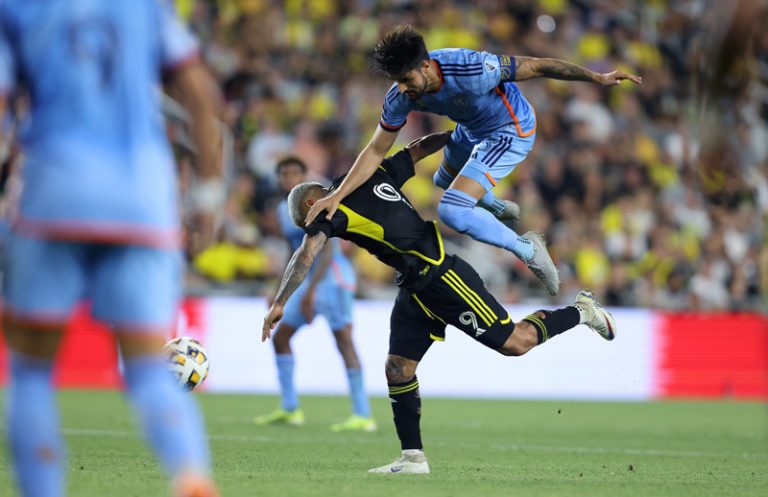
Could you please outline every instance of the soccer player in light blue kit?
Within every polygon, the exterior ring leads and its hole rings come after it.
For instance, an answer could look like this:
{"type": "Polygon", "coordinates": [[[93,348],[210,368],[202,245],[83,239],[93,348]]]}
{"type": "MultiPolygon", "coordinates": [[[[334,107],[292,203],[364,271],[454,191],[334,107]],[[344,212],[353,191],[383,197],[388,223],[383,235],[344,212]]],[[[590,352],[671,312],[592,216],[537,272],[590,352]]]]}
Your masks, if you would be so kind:
{"type": "Polygon", "coordinates": [[[160,105],[160,78],[163,71],[192,116],[192,134],[198,147],[201,180],[194,189],[194,197],[208,217],[223,201],[224,191],[215,157],[214,85],[200,62],[196,40],[178,20],[169,4],[158,0],[19,0],[0,3],[0,104],[3,114],[12,92],[27,92],[31,105],[20,135],[25,158],[21,174],[23,191],[8,241],[4,282],[4,328],[10,352],[10,385],[7,395],[7,431],[16,479],[23,497],[57,497],[65,494],[66,453],[58,428],[58,412],[51,380],[53,363],[65,325],[75,304],[86,295],[91,299],[93,316],[112,327],[122,352],[126,393],[154,450],[173,480],[174,495],[181,497],[211,497],[217,494],[210,476],[209,454],[202,417],[192,397],[178,389],[167,369],[162,347],[175,322],[181,283],[180,233],[175,162],[166,138],[160,105]]]}
{"type": "Polygon", "coordinates": [[[560,289],[557,270],[548,253],[541,233],[529,232],[521,236],[499,220],[519,217],[519,207],[514,203],[496,198],[491,191],[499,179],[508,175],[531,151],[535,137],[536,121],[533,109],[514,82],[541,77],[566,80],[587,81],[607,86],[615,85],[626,79],[640,84],[640,78],[618,71],[600,74],[567,61],[494,54],[454,48],[428,51],[420,34],[409,26],[399,26],[385,35],[374,51],[374,67],[395,82],[386,95],[379,126],[368,144],[358,157],[341,186],[327,197],[315,203],[308,213],[307,225],[325,209],[330,220],[341,200],[371,177],[395,141],[410,112],[421,111],[447,116],[458,123],[444,154],[444,162],[434,177],[435,184],[446,190],[438,206],[438,215],[443,222],[458,232],[467,234],[476,240],[509,250],[526,263],[552,296],[560,289]]]}
{"type": "MultiPolygon", "coordinates": [[[[362,370],[352,337],[352,305],[356,280],[352,265],[342,252],[338,240],[329,244],[320,255],[304,283],[286,304],[285,313],[281,320],[273,340],[282,401],[281,408],[271,413],[256,418],[255,422],[260,425],[282,423],[300,427],[304,422],[304,413],[299,407],[299,401],[294,382],[294,358],[290,344],[291,337],[303,326],[309,323],[318,315],[324,316],[333,332],[336,343],[345,365],[353,411],[352,415],[344,421],[330,426],[333,431],[374,431],[378,428],[372,416],[364,387],[362,370]]],[[[305,181],[307,168],[303,161],[297,157],[289,156],[279,161],[276,168],[280,189],[288,193],[297,185],[305,181]]],[[[288,210],[287,200],[283,200],[276,208],[282,232],[293,252],[303,243],[304,231],[293,223],[288,210]]]]}

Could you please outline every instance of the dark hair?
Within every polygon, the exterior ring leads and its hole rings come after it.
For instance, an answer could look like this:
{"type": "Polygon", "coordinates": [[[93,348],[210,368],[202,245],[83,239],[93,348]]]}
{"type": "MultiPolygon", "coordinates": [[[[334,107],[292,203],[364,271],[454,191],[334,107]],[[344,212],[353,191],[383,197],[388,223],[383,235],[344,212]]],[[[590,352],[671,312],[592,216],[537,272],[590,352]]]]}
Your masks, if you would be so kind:
{"type": "Polygon", "coordinates": [[[303,173],[307,173],[307,168],[306,164],[303,160],[296,156],[291,155],[281,158],[277,163],[275,167],[276,172],[279,173],[282,168],[291,165],[295,165],[299,167],[303,173]]]}
{"type": "Polygon", "coordinates": [[[382,72],[390,77],[396,77],[418,68],[422,62],[430,59],[423,37],[410,25],[400,25],[387,33],[374,49],[372,60],[372,66],[373,70],[382,72]]]}

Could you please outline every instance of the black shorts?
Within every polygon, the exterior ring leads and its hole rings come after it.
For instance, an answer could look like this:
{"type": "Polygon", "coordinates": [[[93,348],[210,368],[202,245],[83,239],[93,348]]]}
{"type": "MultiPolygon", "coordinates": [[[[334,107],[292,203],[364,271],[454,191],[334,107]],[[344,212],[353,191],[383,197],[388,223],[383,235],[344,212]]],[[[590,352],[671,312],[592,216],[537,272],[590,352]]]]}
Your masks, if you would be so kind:
{"type": "Polygon", "coordinates": [[[500,349],[514,331],[514,324],[506,311],[487,290],[477,272],[467,263],[455,255],[447,259],[440,268],[440,273],[428,286],[414,293],[402,288],[397,296],[391,317],[389,354],[420,361],[433,342],[445,340],[445,325],[453,325],[477,341],[495,350],[500,349]]]}

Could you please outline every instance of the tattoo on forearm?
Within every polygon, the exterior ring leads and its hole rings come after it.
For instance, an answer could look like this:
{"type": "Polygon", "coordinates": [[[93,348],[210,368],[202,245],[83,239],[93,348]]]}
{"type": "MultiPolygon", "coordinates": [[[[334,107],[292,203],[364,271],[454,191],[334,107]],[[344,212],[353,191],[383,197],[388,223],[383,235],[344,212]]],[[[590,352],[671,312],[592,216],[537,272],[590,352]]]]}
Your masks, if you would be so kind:
{"type": "Polygon", "coordinates": [[[573,63],[557,59],[545,58],[536,60],[536,71],[540,77],[545,77],[555,79],[564,80],[587,81],[592,82],[596,81],[596,73],[586,68],[573,63]]]}
{"type": "Polygon", "coordinates": [[[305,236],[305,240],[293,255],[288,264],[275,300],[279,304],[284,305],[288,299],[305,279],[311,267],[314,260],[325,244],[326,237],[323,233],[319,233],[311,238],[305,236]]]}

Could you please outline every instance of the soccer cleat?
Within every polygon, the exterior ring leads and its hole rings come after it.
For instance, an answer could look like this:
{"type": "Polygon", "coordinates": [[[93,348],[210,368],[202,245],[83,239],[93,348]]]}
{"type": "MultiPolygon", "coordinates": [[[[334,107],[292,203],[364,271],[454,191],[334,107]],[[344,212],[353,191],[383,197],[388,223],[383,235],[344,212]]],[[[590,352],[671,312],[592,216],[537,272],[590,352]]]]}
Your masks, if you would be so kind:
{"type": "Polygon", "coordinates": [[[404,454],[390,464],[370,469],[368,472],[372,473],[389,474],[430,474],[430,469],[426,457],[422,451],[415,455],[408,455],[404,454]]]}
{"type": "Polygon", "coordinates": [[[287,411],[283,409],[279,409],[271,413],[265,415],[259,416],[254,419],[254,423],[259,426],[264,426],[274,424],[283,424],[296,427],[301,427],[304,423],[304,415],[300,408],[293,411],[287,411]]]}
{"type": "Polygon", "coordinates": [[[614,340],[617,327],[614,317],[606,310],[601,305],[590,291],[582,290],[578,295],[574,304],[579,311],[583,323],[596,332],[606,340],[614,340]]]}
{"type": "Polygon", "coordinates": [[[521,236],[531,242],[534,248],[534,253],[530,260],[523,261],[534,274],[543,284],[549,294],[554,296],[558,293],[560,281],[558,271],[547,250],[543,234],[536,232],[530,231],[521,236]]]}
{"type": "Polygon", "coordinates": [[[213,482],[210,477],[187,473],[175,477],[173,482],[174,490],[174,497],[220,497],[213,482]]]}
{"type": "Polygon", "coordinates": [[[331,426],[330,430],[334,432],[351,431],[376,432],[377,428],[377,422],[371,417],[365,417],[357,415],[352,415],[344,421],[331,426]]]}
{"type": "Polygon", "coordinates": [[[519,205],[515,202],[508,200],[502,199],[502,201],[505,205],[505,210],[499,214],[494,216],[498,219],[502,221],[508,221],[519,222],[520,218],[521,210],[519,205]]]}

